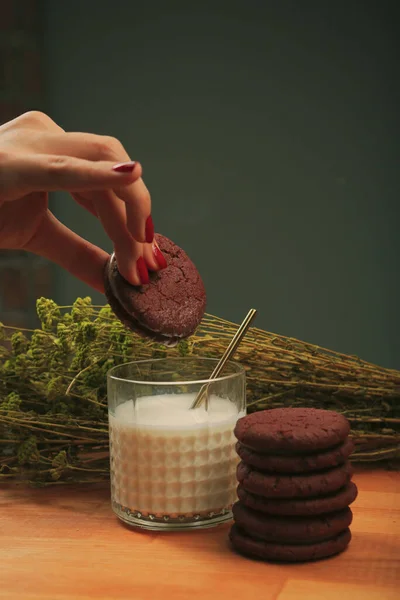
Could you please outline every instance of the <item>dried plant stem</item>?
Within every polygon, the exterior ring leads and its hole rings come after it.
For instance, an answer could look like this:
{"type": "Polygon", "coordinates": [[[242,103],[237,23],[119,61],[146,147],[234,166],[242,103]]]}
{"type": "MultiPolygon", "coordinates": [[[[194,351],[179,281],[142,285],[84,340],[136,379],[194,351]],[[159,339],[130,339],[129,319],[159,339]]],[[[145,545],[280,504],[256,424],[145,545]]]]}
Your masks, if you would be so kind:
{"type": "MultiPolygon", "coordinates": [[[[54,302],[42,298],[38,302],[38,316],[42,323],[41,330],[24,330],[0,324],[0,481],[16,478],[30,481],[37,486],[72,481],[98,482],[108,477],[108,438],[106,388],[106,372],[113,366],[129,360],[171,356],[200,356],[220,358],[237,329],[237,324],[206,314],[196,334],[170,350],[148,340],[143,340],[124,329],[108,308],[91,304],[90,299],[77,299],[73,306],[57,306],[54,302]]],[[[356,445],[353,461],[368,461],[395,460],[400,458],[400,372],[375,365],[356,357],[251,327],[234,356],[245,366],[247,381],[247,407],[249,412],[283,406],[304,406],[328,408],[343,413],[351,422],[351,433],[356,445]]]]}

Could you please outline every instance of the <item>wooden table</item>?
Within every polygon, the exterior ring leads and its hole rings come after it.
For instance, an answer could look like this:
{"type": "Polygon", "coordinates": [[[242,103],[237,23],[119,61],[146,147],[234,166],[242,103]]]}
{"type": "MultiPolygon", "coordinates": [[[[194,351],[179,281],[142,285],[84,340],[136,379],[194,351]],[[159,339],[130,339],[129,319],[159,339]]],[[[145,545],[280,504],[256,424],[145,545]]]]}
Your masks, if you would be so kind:
{"type": "Polygon", "coordinates": [[[303,600],[400,600],[400,472],[374,470],[357,472],[355,480],[359,487],[359,497],[354,504],[353,541],[345,554],[320,562],[297,565],[268,564],[244,558],[232,552],[227,541],[228,525],[211,530],[165,534],[138,532],[121,525],[111,512],[108,487],[57,487],[41,490],[9,487],[0,491],[0,599],[5,600],[84,600],[94,598],[98,600],[170,600],[224,599],[303,600]]]}

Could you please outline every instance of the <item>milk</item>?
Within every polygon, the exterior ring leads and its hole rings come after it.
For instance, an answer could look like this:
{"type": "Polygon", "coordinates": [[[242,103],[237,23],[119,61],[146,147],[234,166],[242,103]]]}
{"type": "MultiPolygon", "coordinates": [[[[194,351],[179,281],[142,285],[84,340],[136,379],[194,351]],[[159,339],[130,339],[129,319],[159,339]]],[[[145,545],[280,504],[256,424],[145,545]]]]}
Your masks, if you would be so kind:
{"type": "Polygon", "coordinates": [[[204,406],[190,410],[195,393],[148,396],[137,399],[135,403],[129,400],[116,407],[115,414],[109,414],[110,434],[111,479],[113,502],[143,515],[166,516],[170,517],[203,515],[229,509],[236,498],[236,468],[239,460],[235,451],[235,440],[233,432],[237,419],[245,413],[239,413],[235,404],[226,399],[210,395],[208,412],[204,406]]]}

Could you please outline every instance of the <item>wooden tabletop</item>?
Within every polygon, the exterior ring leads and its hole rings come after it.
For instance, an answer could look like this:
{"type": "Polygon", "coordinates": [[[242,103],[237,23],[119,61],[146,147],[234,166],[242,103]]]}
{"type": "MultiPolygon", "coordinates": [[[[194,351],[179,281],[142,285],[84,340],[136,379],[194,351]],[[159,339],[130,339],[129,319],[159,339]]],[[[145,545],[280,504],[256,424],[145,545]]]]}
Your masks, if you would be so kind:
{"type": "Polygon", "coordinates": [[[203,599],[232,600],[249,598],[271,600],[400,600],[400,473],[378,470],[357,472],[355,478],[360,494],[354,505],[353,540],[345,554],[319,562],[297,565],[281,565],[258,562],[238,556],[230,549],[227,539],[229,525],[197,532],[167,533],[149,533],[132,530],[120,524],[111,511],[108,486],[85,487],[57,487],[39,490],[10,487],[0,490],[0,599],[5,600],[123,600],[192,600],[203,599]]]}

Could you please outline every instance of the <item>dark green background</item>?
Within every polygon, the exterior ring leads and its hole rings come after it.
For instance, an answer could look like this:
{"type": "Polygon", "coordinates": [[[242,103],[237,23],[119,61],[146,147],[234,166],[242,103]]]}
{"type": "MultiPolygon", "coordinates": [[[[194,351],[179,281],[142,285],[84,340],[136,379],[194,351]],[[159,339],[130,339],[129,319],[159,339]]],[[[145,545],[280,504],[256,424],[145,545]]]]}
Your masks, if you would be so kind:
{"type": "MultiPolygon", "coordinates": [[[[192,2],[72,0],[46,3],[45,38],[48,112],[63,128],[114,135],[122,140],[132,157],[143,162],[145,180],[152,194],[156,228],[185,248],[202,273],[208,292],[208,310],[229,319],[240,320],[251,306],[259,309],[258,325],[271,331],[294,336],[393,367],[400,367],[399,286],[399,91],[398,52],[396,32],[397,2],[298,0],[200,3],[192,2]]],[[[64,222],[85,237],[110,250],[110,245],[97,222],[62,194],[56,200],[56,213],[64,222]]],[[[56,298],[64,303],[90,291],[83,284],[57,270],[56,298]]]]}

